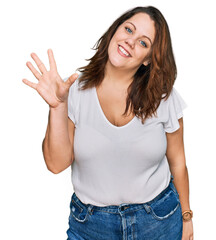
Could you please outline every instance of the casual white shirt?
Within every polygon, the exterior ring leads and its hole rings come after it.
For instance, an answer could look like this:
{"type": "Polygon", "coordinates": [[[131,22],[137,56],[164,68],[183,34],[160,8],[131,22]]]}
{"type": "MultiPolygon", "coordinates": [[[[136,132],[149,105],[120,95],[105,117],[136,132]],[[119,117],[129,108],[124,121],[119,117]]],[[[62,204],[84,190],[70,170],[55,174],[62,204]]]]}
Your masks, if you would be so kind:
{"type": "MultiPolygon", "coordinates": [[[[157,117],[148,118],[143,125],[138,117],[135,116],[130,122],[123,126],[118,127],[109,122],[102,110],[95,87],[85,90],[79,90],[78,78],[70,87],[68,99],[68,116],[75,123],[74,144],[74,153],[75,159],[71,166],[71,176],[73,188],[78,198],[84,203],[100,206],[117,205],[124,203],[143,203],[151,200],[155,197],[168,186],[171,175],[166,155],[167,141],[165,132],[171,133],[177,130],[180,126],[178,121],[183,115],[183,110],[188,106],[174,87],[166,102],[163,98],[157,110],[157,117]]],[[[63,80],[68,80],[68,77],[63,80]]]]}

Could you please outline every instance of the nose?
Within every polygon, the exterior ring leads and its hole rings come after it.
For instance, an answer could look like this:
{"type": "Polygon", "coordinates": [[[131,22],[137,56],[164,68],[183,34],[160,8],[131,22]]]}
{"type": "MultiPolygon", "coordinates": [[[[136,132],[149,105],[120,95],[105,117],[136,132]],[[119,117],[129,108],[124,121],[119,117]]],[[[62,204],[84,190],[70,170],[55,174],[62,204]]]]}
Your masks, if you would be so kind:
{"type": "Polygon", "coordinates": [[[133,50],[135,44],[135,40],[131,37],[127,39],[126,38],[125,42],[128,46],[129,44],[129,48],[130,46],[133,50]]]}

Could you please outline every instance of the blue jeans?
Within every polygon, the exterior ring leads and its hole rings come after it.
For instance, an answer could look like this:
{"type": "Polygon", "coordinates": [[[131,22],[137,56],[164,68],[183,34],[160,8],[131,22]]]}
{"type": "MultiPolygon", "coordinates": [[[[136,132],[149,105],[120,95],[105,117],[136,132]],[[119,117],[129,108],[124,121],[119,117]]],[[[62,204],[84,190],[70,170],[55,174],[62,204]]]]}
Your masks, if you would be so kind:
{"type": "Polygon", "coordinates": [[[173,176],[171,176],[170,182],[167,188],[165,189],[151,201],[137,204],[129,204],[125,203],[118,205],[111,205],[103,207],[82,203],[78,198],[75,193],[73,193],[70,204],[69,228],[67,231],[68,240],[182,240],[182,235],[183,223],[181,206],[178,193],[173,183],[173,176]]]}

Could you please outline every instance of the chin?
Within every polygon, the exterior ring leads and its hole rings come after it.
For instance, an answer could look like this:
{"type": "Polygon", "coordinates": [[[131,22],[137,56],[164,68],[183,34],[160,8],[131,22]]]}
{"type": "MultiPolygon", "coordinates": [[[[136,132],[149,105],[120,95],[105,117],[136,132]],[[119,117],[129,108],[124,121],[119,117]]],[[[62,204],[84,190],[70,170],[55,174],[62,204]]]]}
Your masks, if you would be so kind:
{"type": "Polygon", "coordinates": [[[122,61],[120,61],[116,58],[112,58],[114,59],[110,59],[108,60],[110,65],[114,67],[118,67],[116,68],[120,67],[124,67],[124,65],[120,62],[122,61]]]}
{"type": "Polygon", "coordinates": [[[125,61],[122,60],[124,59],[118,58],[120,57],[116,54],[113,53],[109,55],[108,60],[109,64],[114,67],[118,68],[122,68],[126,67],[126,65],[125,61]]]}

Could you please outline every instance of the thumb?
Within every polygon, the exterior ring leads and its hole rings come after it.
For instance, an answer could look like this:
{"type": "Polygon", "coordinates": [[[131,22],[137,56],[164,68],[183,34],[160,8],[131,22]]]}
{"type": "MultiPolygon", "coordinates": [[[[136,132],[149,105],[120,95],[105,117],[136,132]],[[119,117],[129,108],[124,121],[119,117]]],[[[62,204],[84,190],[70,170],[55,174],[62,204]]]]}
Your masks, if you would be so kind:
{"type": "Polygon", "coordinates": [[[66,82],[65,82],[68,88],[70,88],[70,87],[75,81],[78,77],[79,75],[76,73],[73,74],[68,78],[66,82]]]}

